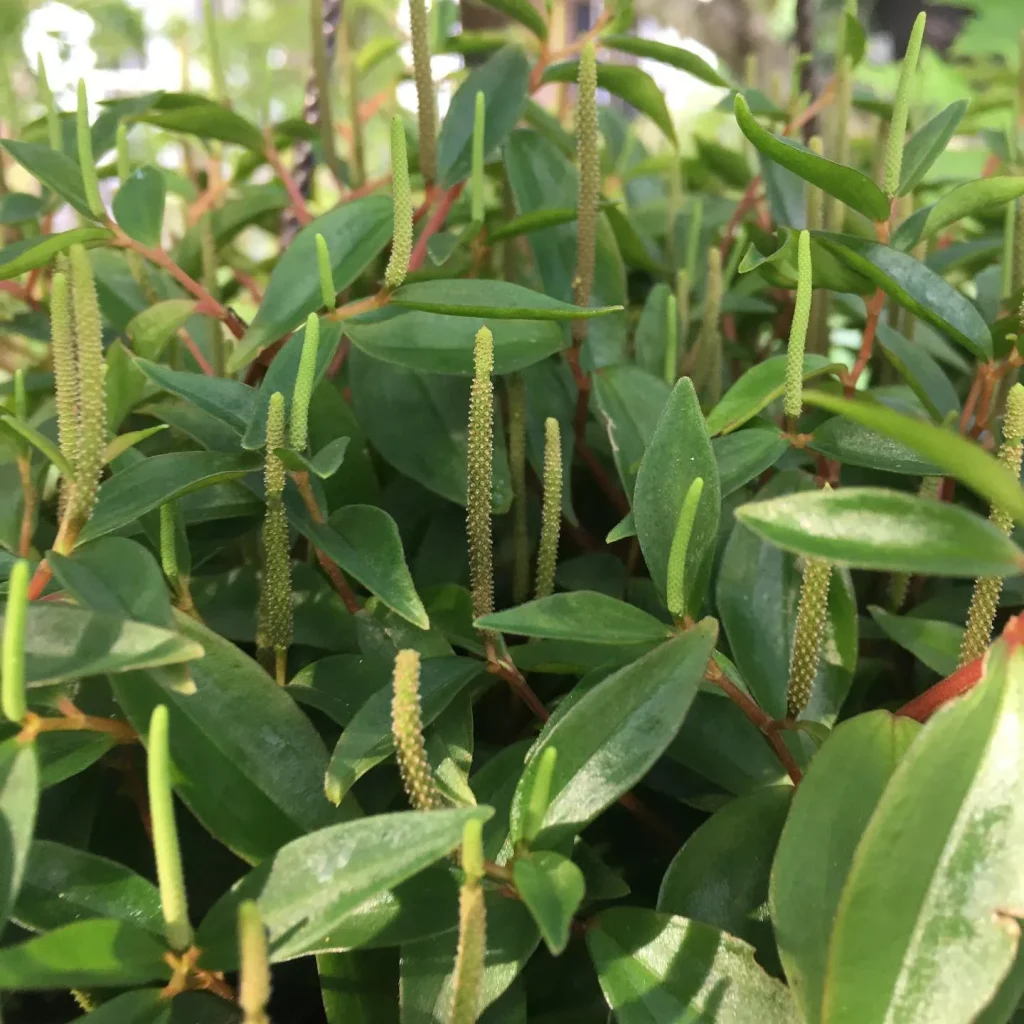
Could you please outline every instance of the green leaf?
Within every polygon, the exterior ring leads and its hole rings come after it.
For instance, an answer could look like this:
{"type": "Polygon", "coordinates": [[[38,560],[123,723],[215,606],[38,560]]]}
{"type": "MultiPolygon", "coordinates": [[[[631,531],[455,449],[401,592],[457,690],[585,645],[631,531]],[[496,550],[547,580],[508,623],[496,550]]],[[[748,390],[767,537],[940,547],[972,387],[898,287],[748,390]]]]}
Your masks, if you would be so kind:
{"type": "MultiPolygon", "coordinates": [[[[599,87],[620,98],[651,119],[671,142],[676,142],[675,127],[662,92],[652,78],[638,67],[625,64],[597,63],[597,83],[599,87]]],[[[542,83],[557,82],[575,83],[578,79],[579,62],[575,60],[550,65],[545,69],[542,78],[542,83]]]]}
{"type": "Polygon", "coordinates": [[[622,520],[607,533],[605,540],[605,544],[611,544],[621,540],[636,536],[634,521],[631,510],[622,520]]]}
{"type": "Polygon", "coordinates": [[[707,432],[703,415],[691,379],[683,378],[675,385],[640,464],[633,499],[633,514],[641,550],[659,592],[664,596],[670,551],[683,501],[694,479],[703,477],[704,485],[694,520],[686,556],[686,609],[694,616],[699,612],[709,580],[717,537],[721,499],[717,465],[707,432]]]}
{"type": "Polygon", "coordinates": [[[599,913],[586,932],[586,940],[604,995],[619,1024],[677,1024],[684,1021],[701,1024],[790,1024],[795,1018],[791,998],[785,986],[769,976],[755,963],[751,946],[702,923],[634,907],[615,907],[599,913]]]}
{"type": "Polygon", "coordinates": [[[166,703],[170,713],[170,749],[176,790],[195,816],[218,839],[243,859],[255,862],[272,855],[282,845],[307,832],[338,820],[338,814],[323,797],[323,780],[328,755],[315,729],[288,694],[239,648],[187,616],[176,614],[176,624],[186,637],[202,645],[206,656],[191,665],[194,688],[171,687],[162,676],[149,673],[124,674],[111,678],[116,699],[137,731],[145,733],[154,706],[166,703]]]}
{"type": "Polygon", "coordinates": [[[0,743],[0,824],[2,831],[0,842],[0,922],[5,923],[10,916],[19,896],[28,864],[39,799],[40,779],[39,759],[35,744],[20,742],[15,736],[0,743]]]}
{"type": "Polygon", "coordinates": [[[27,441],[55,466],[65,480],[71,481],[74,477],[73,470],[64,458],[56,444],[45,435],[30,425],[10,415],[0,415],[0,423],[27,441]]]}
{"type": "Polygon", "coordinates": [[[329,479],[342,465],[345,453],[351,440],[347,437],[340,437],[330,442],[312,458],[286,448],[276,448],[275,452],[289,471],[298,472],[307,472],[321,479],[329,479]]]}
{"type": "Polygon", "coordinates": [[[711,444],[718,467],[722,497],[725,498],[773,466],[790,445],[777,429],[756,427],[713,438],[711,444]]]}
{"type": "Polygon", "coordinates": [[[600,40],[601,45],[629,54],[658,61],[683,71],[712,86],[730,88],[731,83],[699,56],[691,51],[667,44],[630,35],[603,35],[600,40]]]}
{"type": "MultiPolygon", "coordinates": [[[[784,355],[769,358],[749,368],[729,389],[707,417],[707,430],[710,435],[727,434],[743,425],[783,395],[787,359],[784,355]]],[[[842,369],[839,365],[830,363],[824,356],[811,354],[804,357],[804,381],[842,369]]]]}
{"type": "MultiPolygon", "coordinates": [[[[392,728],[391,708],[392,692],[388,684],[371,695],[347,724],[332,754],[326,775],[325,786],[329,799],[337,805],[358,779],[370,769],[391,755],[395,749],[392,728]]],[[[481,663],[468,658],[444,657],[426,659],[421,663],[420,692],[423,726],[429,726],[482,671],[481,663]]]]}
{"type": "Polygon", "coordinates": [[[672,633],[669,626],[640,609],[602,593],[582,590],[556,594],[477,619],[476,626],[521,635],[607,644],[651,643],[666,639],[672,633]]]}
{"type": "MultiPolygon", "coordinates": [[[[473,372],[473,343],[479,324],[469,317],[387,307],[345,322],[345,332],[354,345],[370,356],[386,362],[425,372],[471,376],[473,372]]],[[[494,373],[500,375],[520,370],[564,349],[569,341],[560,325],[549,320],[523,320],[495,320],[489,324],[494,340],[494,373]]]]}
{"type": "Polygon", "coordinates": [[[240,478],[260,468],[262,461],[256,453],[236,453],[193,451],[170,453],[149,457],[114,475],[101,485],[93,514],[80,536],[80,544],[95,539],[136,521],[142,515],[157,508],[166,502],[212,484],[240,478]]]}
{"type": "Polygon", "coordinates": [[[978,358],[985,360],[992,358],[992,342],[990,330],[975,305],[957,289],[912,256],[876,242],[848,235],[834,235],[816,231],[815,238],[827,249],[887,293],[893,300],[965,348],[978,358]]]}
{"type": "Polygon", "coordinates": [[[890,200],[872,180],[856,169],[839,164],[813,153],[785,137],[776,136],[762,128],[753,117],[748,104],[742,94],[737,93],[734,102],[734,114],[741,130],[756,148],[777,163],[873,221],[888,220],[890,209],[890,200]]]}
{"type": "Polygon", "coordinates": [[[88,220],[97,219],[90,210],[78,164],[69,157],[46,146],[9,139],[2,139],[0,145],[35,178],[70,204],[74,209],[88,220]]]}
{"type": "Polygon", "coordinates": [[[264,149],[263,138],[259,129],[255,125],[224,105],[202,96],[185,93],[163,93],[153,106],[138,115],[136,119],[167,130],[191,134],[206,139],[212,139],[237,144],[262,156],[264,149]]]}
{"type": "Polygon", "coordinates": [[[593,376],[593,394],[601,414],[614,460],[627,497],[633,497],[637,474],[645,451],[653,436],[672,389],[661,376],[655,376],[635,365],[610,366],[593,376]]]}
{"type": "Polygon", "coordinates": [[[664,369],[666,340],[667,302],[672,293],[667,284],[658,283],[650,291],[645,302],[634,336],[635,363],[649,373],[658,377],[663,377],[664,369]]]}
{"type": "MultiPolygon", "coordinates": [[[[448,189],[469,175],[471,169],[475,98],[478,91],[484,94],[486,110],[484,137],[485,156],[503,144],[523,114],[529,90],[530,64],[523,50],[518,45],[506,45],[499,50],[465,79],[453,97],[437,140],[437,170],[441,185],[448,189]]],[[[528,6],[528,0],[522,0],[523,6],[528,6]]]]}
{"type": "Polygon", "coordinates": [[[35,742],[39,755],[40,768],[39,772],[40,790],[47,789],[78,774],[97,762],[115,746],[114,738],[104,733],[88,731],[72,732],[48,731],[40,734],[35,742]]]}
{"type": "Polygon", "coordinates": [[[777,546],[810,557],[824,558],[836,564],[881,571],[971,577],[1016,575],[1024,571],[1024,552],[991,523],[964,508],[900,492],[864,487],[783,497],[750,503],[737,509],[735,515],[747,527],[777,546]]]}
{"type": "Polygon", "coordinates": [[[106,228],[94,227],[80,227],[60,233],[26,238],[0,249],[0,280],[7,280],[47,264],[58,254],[65,251],[75,244],[91,247],[102,244],[114,236],[106,228]]]}
{"type": "Polygon", "coordinates": [[[537,924],[544,940],[553,955],[559,955],[567,946],[573,916],[582,902],[585,891],[584,873],[570,859],[552,851],[538,851],[516,859],[514,866],[514,880],[516,888],[537,924]]]}
{"type": "Polygon", "coordinates": [[[950,675],[957,667],[965,628],[946,622],[929,620],[912,616],[897,616],[877,606],[869,606],[868,610],[874,620],[889,638],[911,653],[925,665],[943,677],[950,675]]]}
{"type": "Polygon", "coordinates": [[[917,477],[941,475],[941,470],[933,464],[919,457],[913,449],[886,436],[840,416],[828,419],[814,430],[809,448],[844,464],[917,477]]]}
{"type": "Polygon", "coordinates": [[[147,376],[162,389],[178,396],[227,424],[240,435],[244,433],[253,417],[257,394],[256,390],[236,380],[225,378],[216,378],[197,373],[177,371],[146,359],[136,358],[137,364],[147,376]]]}
{"type": "Polygon", "coordinates": [[[931,355],[919,344],[914,344],[883,323],[877,324],[876,341],[885,356],[914,392],[936,422],[941,423],[952,413],[960,413],[960,403],[955,390],[945,372],[931,355]]]}
{"type": "Polygon", "coordinates": [[[132,238],[146,246],[160,248],[166,192],[166,180],[162,171],[149,165],[135,169],[117,192],[112,205],[114,216],[120,227],[132,238]]]}
{"type": "Polygon", "coordinates": [[[120,434],[111,439],[104,450],[103,459],[105,465],[113,462],[120,456],[149,437],[167,428],[167,424],[160,424],[156,426],[120,434]]]}
{"type": "Polygon", "coordinates": [[[74,923],[21,943],[0,950],[0,990],[11,991],[36,989],[105,987],[126,986],[168,979],[171,971],[164,959],[166,948],[163,942],[142,928],[124,921],[95,919],[74,923]]]}
{"type": "Polygon", "coordinates": [[[13,916],[17,923],[30,931],[47,932],[81,920],[102,918],[124,921],[162,939],[164,930],[158,890],[151,882],[115,861],[51,841],[36,840],[32,843],[21,891],[13,916]]]}
{"type": "MultiPolygon", "coordinates": [[[[216,903],[198,929],[196,941],[201,948],[214,950],[216,969],[230,969],[237,964],[236,922],[238,904],[247,898],[257,901],[268,936],[270,961],[283,962],[324,947],[373,905],[373,901],[419,873],[458,847],[465,823],[472,820],[486,821],[493,813],[489,807],[389,813],[325,828],[284,845],[265,863],[246,876],[216,903]]],[[[333,948],[347,948],[340,940],[333,948]]]]}
{"type": "Polygon", "coordinates": [[[9,192],[0,199],[0,224],[9,225],[18,225],[38,220],[43,215],[44,207],[44,201],[42,197],[22,192],[9,192]]]}
{"type": "Polygon", "coordinates": [[[893,243],[907,250],[918,242],[932,237],[945,228],[965,217],[981,213],[1014,200],[1024,194],[1024,176],[995,176],[966,182],[945,193],[937,202],[915,214],[901,225],[894,234],[893,243]]]}
{"type": "Polygon", "coordinates": [[[936,115],[913,134],[905,144],[899,185],[896,195],[903,196],[909,194],[922,179],[934,162],[945,150],[969,105],[967,100],[958,100],[936,115]]]}
{"type": "Polygon", "coordinates": [[[551,786],[551,797],[542,828],[534,846],[550,848],[575,834],[644,776],[678,731],[705,671],[718,632],[715,621],[706,620],[603,679],[558,716],[532,750],[516,791],[511,818],[513,840],[521,838],[521,799],[532,785],[541,752],[553,745],[558,753],[551,786]]]}
{"type": "Polygon", "coordinates": [[[621,310],[622,306],[579,307],[510,282],[484,279],[447,279],[417,282],[401,286],[391,296],[391,304],[405,308],[464,317],[503,320],[550,320],[561,321],[592,318],[621,310]]]}
{"type": "Polygon", "coordinates": [[[76,1019],[75,1024],[171,1024],[172,1003],[164,999],[159,988],[147,988],[124,992],[98,1005],[95,1009],[76,1019]]]}
{"type": "MultiPolygon", "coordinates": [[[[782,718],[786,710],[786,695],[803,571],[797,559],[782,551],[742,525],[735,526],[723,553],[716,586],[716,607],[740,673],[758,704],[774,717],[782,718]]],[[[830,725],[834,721],[850,689],[857,662],[858,639],[856,598],[848,572],[833,572],[818,670],[813,684],[811,700],[801,717],[830,725]]],[[[779,473],[759,495],[763,499],[801,503],[814,497],[812,480],[801,473],[779,473]],[[773,496],[795,491],[788,499],[773,496]]]]}
{"type": "Polygon", "coordinates": [[[94,675],[125,672],[140,668],[175,664],[203,657],[202,645],[169,630],[111,615],[99,614],[66,604],[50,602],[38,602],[30,605],[26,615],[25,654],[25,672],[28,685],[44,685],[94,675]]]}
{"type": "MultiPolygon", "coordinates": [[[[456,504],[465,505],[469,382],[462,378],[421,373],[386,364],[355,350],[349,356],[350,379],[355,413],[370,442],[383,459],[404,475],[456,504]]],[[[508,511],[512,498],[504,440],[498,427],[495,440],[492,509],[497,513],[508,511]]]]}
{"type": "Polygon", "coordinates": [[[535,7],[527,0],[484,0],[486,5],[499,11],[528,28],[536,37],[542,41],[546,40],[548,32],[546,21],[535,7]]]}
{"type": "Polygon", "coordinates": [[[815,391],[804,392],[804,402],[846,417],[904,444],[943,470],[945,475],[954,477],[998,507],[1004,509],[1017,521],[1024,521],[1024,492],[1013,476],[990,453],[953,431],[906,416],[869,401],[845,399],[815,391]]]}
{"type": "Polygon", "coordinates": [[[573,207],[561,207],[535,210],[510,219],[506,221],[489,225],[487,229],[487,238],[489,242],[496,242],[573,222],[577,219],[577,210],[573,207]]]}
{"type": "Polygon", "coordinates": [[[229,359],[228,372],[233,373],[245,366],[267,346],[293,329],[321,306],[322,299],[318,275],[315,236],[321,234],[327,243],[334,285],[340,291],[348,288],[377,256],[392,236],[392,201],[389,196],[373,195],[341,205],[317,218],[299,232],[274,267],[259,309],[242,340],[229,359]]]}
{"type": "Polygon", "coordinates": [[[126,333],[131,340],[135,352],[149,360],[158,359],[168,343],[195,312],[196,302],[190,299],[168,299],[148,307],[138,314],[127,324],[126,333]]]}
{"type": "Polygon", "coordinates": [[[1004,639],[990,649],[982,682],[971,693],[935,716],[922,730],[892,776],[855,852],[836,911],[824,986],[823,1016],[838,1023],[879,1019],[970,1020],[986,1005],[1012,964],[1018,944],[1017,929],[1008,926],[1009,909],[1024,906],[1024,878],[1019,869],[1019,852],[1024,842],[1024,810],[1019,799],[1024,777],[1019,741],[1024,705],[1024,650],[1004,639]],[[876,940],[880,925],[885,928],[886,942],[876,940]]]}
{"type": "MultiPolygon", "coordinates": [[[[891,776],[920,728],[912,720],[896,718],[884,711],[873,711],[840,724],[821,747],[797,790],[779,844],[771,874],[769,904],[780,956],[794,996],[808,1024],[822,1021],[826,960],[837,907],[860,840],[891,776]]],[[[888,925],[881,925],[875,936],[888,935],[888,925]]]]}

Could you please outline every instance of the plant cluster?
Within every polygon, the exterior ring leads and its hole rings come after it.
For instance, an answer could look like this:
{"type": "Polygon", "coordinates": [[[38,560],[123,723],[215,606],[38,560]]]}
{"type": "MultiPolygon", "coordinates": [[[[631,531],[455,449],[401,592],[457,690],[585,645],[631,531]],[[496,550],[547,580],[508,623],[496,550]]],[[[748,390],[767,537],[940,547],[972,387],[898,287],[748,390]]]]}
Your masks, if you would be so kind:
{"type": "MultiPolygon", "coordinates": [[[[83,85],[75,114],[59,111],[39,69],[40,119],[0,145],[4,389],[0,779],[0,983],[7,1020],[41,1019],[41,992],[69,992],[97,1024],[302,1021],[449,1024],[536,1022],[782,1024],[994,1024],[1019,1019],[1024,973],[1017,920],[1024,905],[1024,620],[1004,613],[1021,606],[1024,435],[1024,183],[1017,140],[1024,86],[934,112],[915,77],[925,20],[917,20],[892,101],[854,93],[865,38],[852,4],[841,15],[833,73],[818,96],[770,97],[683,50],[629,35],[630,10],[609,8],[577,44],[554,46],[549,17],[525,0],[490,0],[516,27],[469,41],[487,57],[463,76],[439,127],[425,0],[411,0],[415,121],[390,100],[390,174],[369,179],[361,108],[350,111],[348,162],[336,154],[330,119],[258,127],[231,108],[217,59],[214,97],[163,93],[108,101],[92,121],[83,85]],[[698,135],[687,155],[662,95],[632,57],[663,62],[722,89],[736,147],[698,135]],[[170,137],[203,165],[190,181],[133,158],[134,140],[170,137]],[[933,172],[952,141],[992,145],[983,176],[951,181],[933,172]],[[317,198],[288,166],[288,148],[320,147],[317,198]],[[247,256],[242,231],[256,224],[281,242],[265,263],[247,256]],[[643,121],[598,104],[599,87],[625,100],[643,121]],[[563,117],[537,102],[549,85],[563,117]]],[[[314,0],[314,78],[330,86],[314,0]]]]}

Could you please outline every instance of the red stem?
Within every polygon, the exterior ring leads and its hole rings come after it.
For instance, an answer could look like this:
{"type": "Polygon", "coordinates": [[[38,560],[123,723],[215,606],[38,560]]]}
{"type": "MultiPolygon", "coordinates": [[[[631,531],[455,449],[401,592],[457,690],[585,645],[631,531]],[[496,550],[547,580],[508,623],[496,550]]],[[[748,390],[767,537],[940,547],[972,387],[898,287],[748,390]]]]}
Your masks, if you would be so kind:
{"type": "Polygon", "coordinates": [[[426,258],[429,239],[440,230],[443,226],[452,206],[464,187],[465,182],[461,182],[446,190],[441,196],[440,201],[432,211],[414,248],[410,259],[409,272],[413,272],[421,268],[426,258]]]}

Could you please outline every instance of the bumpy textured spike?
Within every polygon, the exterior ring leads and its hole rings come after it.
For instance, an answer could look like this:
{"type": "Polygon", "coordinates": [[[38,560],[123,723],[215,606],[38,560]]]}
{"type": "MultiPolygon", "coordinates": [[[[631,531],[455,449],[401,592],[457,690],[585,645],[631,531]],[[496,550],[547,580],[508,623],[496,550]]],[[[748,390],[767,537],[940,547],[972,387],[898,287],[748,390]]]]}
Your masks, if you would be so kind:
{"type": "Polygon", "coordinates": [[[63,141],[59,115],[53,94],[48,82],[41,53],[38,58],[37,69],[37,81],[40,93],[40,98],[46,110],[46,116],[48,140],[50,148],[57,152],[63,152],[63,141]]]}
{"type": "Polygon", "coordinates": [[[192,930],[190,926],[181,857],[173,803],[169,746],[169,714],[166,705],[158,705],[153,711],[150,723],[147,748],[148,789],[152,826],[152,833],[161,903],[167,941],[173,950],[180,952],[185,950],[192,944],[192,930]]]}
{"type": "MultiPolygon", "coordinates": [[[[58,272],[53,275],[50,299],[51,349],[54,370],[59,446],[62,454],[76,475],[78,470],[78,452],[79,384],[73,328],[73,317],[70,288],[65,273],[58,272]]],[[[71,486],[74,481],[66,481],[66,486],[71,486]]]]}
{"type": "Polygon", "coordinates": [[[479,882],[484,875],[485,865],[485,859],[482,838],[483,822],[479,819],[473,819],[464,825],[461,851],[461,863],[467,881],[472,883],[479,882]]]}
{"type": "MultiPolygon", "coordinates": [[[[983,655],[989,644],[1002,586],[1002,578],[987,577],[976,580],[960,654],[960,666],[964,665],[983,655]]],[[[1016,478],[1020,476],[1024,446],[1024,384],[1017,383],[1009,391],[1003,425],[1003,441],[998,453],[999,462],[1016,478]]],[[[1013,517],[1003,509],[993,506],[990,513],[990,521],[1005,534],[1009,535],[1013,526],[1013,517]]]]}
{"type": "Polygon", "coordinates": [[[270,1024],[265,1010],[269,1002],[271,990],[271,976],[268,955],[266,933],[257,902],[249,900],[241,902],[238,909],[239,962],[240,965],[239,978],[238,1004],[243,1014],[242,1024],[270,1024]]]}
{"type": "Polygon", "coordinates": [[[82,526],[91,514],[103,465],[107,433],[105,378],[106,366],[103,358],[101,319],[91,265],[86,250],[80,245],[73,245],[70,251],[71,278],[79,389],[78,456],[75,485],[69,508],[72,521],[82,526]]]}
{"type": "Polygon", "coordinates": [[[518,605],[528,598],[530,572],[526,482],[526,394],[525,379],[520,372],[506,377],[508,408],[508,456],[510,477],[513,494],[513,533],[514,543],[513,600],[518,605]]]}
{"type": "Polygon", "coordinates": [[[257,648],[262,651],[272,651],[282,656],[291,644],[293,633],[293,616],[291,594],[291,567],[287,518],[280,498],[272,498],[267,502],[262,534],[263,558],[257,628],[257,648]]]}
{"type": "Polygon", "coordinates": [[[1013,263],[1013,279],[1012,294],[1024,288],[1024,203],[1019,199],[1012,205],[1015,209],[1016,217],[1014,232],[1013,263]]]}
{"type": "Polygon", "coordinates": [[[895,95],[885,158],[881,188],[889,197],[895,196],[900,182],[905,137],[909,112],[911,86],[919,58],[927,16],[923,11],[915,21],[906,50],[895,95]]]}
{"type": "Polygon", "coordinates": [[[721,393],[722,340],[719,326],[723,291],[723,281],[721,255],[718,246],[711,246],[707,253],[707,273],[701,329],[693,376],[708,404],[716,405],[721,393]]]}
{"type": "Polygon", "coordinates": [[[683,269],[678,272],[676,282],[677,320],[681,329],[681,334],[680,338],[684,352],[688,340],[690,320],[690,299],[691,277],[687,270],[683,269]]]}
{"type": "Polygon", "coordinates": [[[483,889],[478,883],[467,882],[461,887],[459,902],[459,937],[454,970],[452,1003],[449,1019],[450,1024],[474,1024],[477,1018],[484,973],[484,963],[486,948],[486,913],[483,889]]]}
{"type": "MultiPolygon", "coordinates": [[[[890,578],[888,588],[888,601],[890,610],[897,613],[905,604],[912,575],[905,573],[894,573],[890,578]]],[[[923,478],[917,492],[919,497],[938,500],[942,477],[931,477],[923,478]]]]}
{"type": "Polygon", "coordinates": [[[802,413],[802,395],[804,354],[812,301],[812,282],[813,278],[809,231],[800,231],[798,243],[798,279],[794,311],[787,353],[784,401],[784,414],[795,421],[802,413]]]}
{"type": "Polygon", "coordinates": [[[415,82],[417,94],[419,138],[419,160],[421,172],[428,183],[432,183],[436,177],[436,125],[437,119],[436,100],[431,73],[428,22],[425,0],[410,0],[410,23],[415,82]]]}
{"type": "Polygon", "coordinates": [[[704,485],[704,478],[696,477],[691,483],[684,498],[670,548],[666,585],[666,602],[668,610],[677,620],[685,615],[685,566],[692,530],[704,485]]]}
{"type": "Polygon", "coordinates": [[[539,834],[550,802],[550,793],[553,775],[557,760],[557,748],[550,746],[544,749],[538,757],[532,783],[523,806],[522,828],[521,830],[523,839],[528,845],[539,834]]]}
{"type": "Polygon", "coordinates": [[[671,385],[675,385],[678,375],[679,320],[678,307],[676,296],[669,294],[666,299],[666,317],[665,332],[666,340],[663,371],[664,380],[671,385]]]}
{"type": "Polygon", "coordinates": [[[471,176],[471,219],[473,223],[482,223],[484,218],[484,188],[485,184],[484,171],[485,148],[486,104],[484,93],[478,90],[475,97],[471,176]]]}
{"type": "Polygon", "coordinates": [[[385,288],[396,289],[404,280],[408,270],[412,249],[413,227],[413,206],[407,159],[405,133],[402,119],[397,115],[392,119],[391,138],[392,188],[394,203],[394,225],[391,255],[385,273],[385,288]]]}
{"type": "Polygon", "coordinates": [[[491,376],[493,369],[493,335],[485,325],[476,334],[474,350],[474,377],[470,392],[467,465],[467,529],[473,610],[475,618],[490,614],[494,611],[493,559],[491,509],[493,462],[493,387],[491,376]]]}
{"type": "Polygon", "coordinates": [[[264,475],[265,490],[268,498],[280,498],[283,492],[285,481],[285,468],[279,456],[275,454],[275,450],[284,446],[285,440],[285,406],[284,397],[281,392],[274,392],[270,399],[267,418],[266,435],[266,445],[264,475]]]}
{"type": "Polygon", "coordinates": [[[318,265],[318,271],[323,302],[325,307],[329,310],[335,309],[337,297],[333,279],[333,274],[329,251],[323,235],[318,232],[315,237],[318,265]]]}
{"type": "Polygon", "coordinates": [[[310,313],[307,319],[300,359],[292,398],[290,422],[290,447],[297,452],[305,451],[308,438],[308,415],[315,377],[320,336],[320,324],[316,313],[310,313]]]}
{"type": "Polygon", "coordinates": [[[691,282],[695,279],[697,271],[697,263],[701,238],[703,229],[703,200],[698,198],[692,201],[688,234],[685,269],[691,282]]]}
{"type": "Polygon", "coordinates": [[[30,573],[30,563],[26,560],[18,559],[10,570],[0,657],[0,706],[5,717],[11,722],[20,723],[27,713],[25,675],[25,631],[30,573]]]}
{"type": "MultiPolygon", "coordinates": [[[[574,284],[574,300],[577,305],[588,306],[593,286],[596,255],[596,231],[600,185],[599,132],[596,92],[597,84],[597,63],[593,42],[584,47],[579,61],[576,124],[576,140],[579,169],[579,187],[577,207],[577,263],[574,284]]],[[[574,321],[574,329],[580,330],[585,321],[574,321]]]]}
{"type": "Polygon", "coordinates": [[[396,654],[393,673],[392,726],[398,765],[406,793],[412,806],[419,810],[442,809],[444,803],[426,755],[424,742],[419,691],[420,679],[420,656],[416,650],[403,649],[396,654]]]}
{"type": "Polygon", "coordinates": [[[545,436],[542,515],[538,554],[536,598],[548,597],[554,590],[561,516],[562,492],[562,460],[560,426],[556,418],[548,417],[545,421],[545,436]]]}
{"type": "Polygon", "coordinates": [[[822,559],[808,559],[805,564],[794,636],[787,695],[787,713],[789,718],[796,720],[808,705],[818,667],[821,642],[828,611],[828,596],[832,570],[832,564],[822,559]]]}
{"type": "Polygon", "coordinates": [[[160,505],[160,553],[162,570],[166,578],[176,585],[179,575],[176,541],[176,531],[173,500],[160,505]]]}
{"type": "Polygon", "coordinates": [[[76,124],[79,165],[85,194],[90,213],[97,218],[102,218],[105,212],[99,189],[97,172],[93,155],[92,139],[88,117],[88,106],[85,82],[80,78],[78,85],[78,103],[76,124]]]}

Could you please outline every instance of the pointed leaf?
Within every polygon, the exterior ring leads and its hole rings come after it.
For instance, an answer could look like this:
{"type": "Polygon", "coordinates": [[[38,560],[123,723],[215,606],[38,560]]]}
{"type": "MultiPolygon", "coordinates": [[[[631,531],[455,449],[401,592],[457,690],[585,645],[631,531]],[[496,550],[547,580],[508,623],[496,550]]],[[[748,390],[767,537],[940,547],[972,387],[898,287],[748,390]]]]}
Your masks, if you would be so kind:
{"type": "Polygon", "coordinates": [[[264,148],[262,136],[258,127],[224,105],[202,96],[186,93],[163,93],[152,106],[138,115],[137,119],[167,130],[192,134],[202,138],[219,140],[240,145],[261,156],[264,148]]]}
{"type": "Polygon", "coordinates": [[[114,236],[106,228],[92,227],[79,227],[60,233],[27,238],[10,244],[0,250],[0,280],[7,280],[47,264],[58,254],[68,250],[73,244],[81,244],[88,248],[102,244],[114,236]]]}
{"type": "Polygon", "coordinates": [[[0,846],[0,921],[5,923],[12,912],[22,887],[35,825],[40,789],[38,753],[34,743],[22,743],[15,737],[0,742],[0,846]]]}
{"type": "Polygon", "coordinates": [[[547,39],[547,23],[538,10],[527,0],[483,0],[486,4],[527,27],[537,38],[543,41],[547,39]]]}
{"type": "Polygon", "coordinates": [[[948,191],[933,205],[916,213],[897,229],[893,242],[902,248],[908,249],[918,242],[932,237],[947,227],[965,217],[972,216],[1016,199],[1024,194],[1024,176],[996,176],[966,182],[948,191]]]}
{"type": "Polygon", "coordinates": [[[151,380],[162,389],[180,397],[230,426],[240,435],[245,432],[254,414],[257,393],[255,389],[233,379],[209,377],[199,373],[177,371],[147,359],[137,358],[136,363],[151,380]]]}
{"type": "Polygon", "coordinates": [[[877,327],[876,340],[885,356],[914,392],[936,422],[941,423],[952,413],[960,413],[960,403],[955,390],[945,372],[936,361],[921,345],[912,343],[887,325],[879,323],[877,327]]]}
{"type": "Polygon", "coordinates": [[[0,145],[35,178],[70,204],[76,211],[89,220],[97,219],[90,210],[78,164],[64,153],[53,150],[48,146],[8,139],[2,139],[0,145]]]}
{"type": "Polygon", "coordinates": [[[518,891],[537,924],[546,944],[553,955],[559,955],[568,943],[572,918],[584,898],[585,884],[583,873],[570,859],[551,851],[539,851],[516,859],[514,866],[514,881],[518,891]]]}
{"type": "Polygon", "coordinates": [[[906,143],[904,149],[900,180],[897,196],[908,195],[923,178],[933,163],[945,150],[969,105],[966,100],[958,100],[947,107],[918,129],[906,143]]]}
{"type": "Polygon", "coordinates": [[[789,447],[788,441],[778,430],[757,427],[713,438],[711,443],[718,467],[722,497],[725,498],[773,466],[789,447]]]}
{"type": "Polygon", "coordinates": [[[27,441],[50,461],[67,481],[73,480],[74,476],[72,468],[64,458],[59,449],[50,439],[30,425],[10,415],[1,415],[0,421],[3,425],[27,441]]]}
{"type": "Polygon", "coordinates": [[[153,166],[143,166],[134,170],[118,191],[113,201],[113,212],[118,224],[130,237],[147,246],[160,248],[166,192],[166,180],[163,172],[153,166]]]}
{"type": "Polygon", "coordinates": [[[600,40],[601,45],[640,57],[660,62],[684,71],[709,85],[725,88],[730,88],[730,82],[698,55],[692,51],[653,40],[631,35],[603,35],[600,40]]]}
{"type": "Polygon", "coordinates": [[[895,615],[877,606],[869,606],[868,610],[874,620],[890,639],[913,654],[922,663],[943,677],[951,675],[957,667],[964,634],[964,627],[945,622],[930,620],[909,615],[905,616],[895,615]]]}
{"type": "Polygon", "coordinates": [[[886,436],[840,416],[828,419],[814,430],[809,448],[843,464],[916,477],[941,475],[941,470],[932,463],[919,457],[913,449],[886,436]]]}

